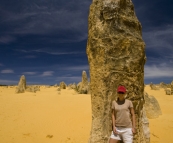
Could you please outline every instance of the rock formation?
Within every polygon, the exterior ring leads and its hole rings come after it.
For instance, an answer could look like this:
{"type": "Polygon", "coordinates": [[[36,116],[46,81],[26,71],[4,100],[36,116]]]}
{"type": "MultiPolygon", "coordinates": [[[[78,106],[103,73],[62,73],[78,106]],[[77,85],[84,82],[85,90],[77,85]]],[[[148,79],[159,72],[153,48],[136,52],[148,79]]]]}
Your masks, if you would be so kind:
{"type": "Polygon", "coordinates": [[[60,93],[61,95],[61,88],[59,86],[57,90],[59,95],[60,93]]]}
{"type": "Polygon", "coordinates": [[[167,95],[171,95],[171,90],[169,89],[165,89],[166,96],[167,95]]]}
{"type": "Polygon", "coordinates": [[[26,80],[24,75],[22,75],[19,82],[15,92],[18,93],[24,93],[26,88],[26,80]]]}
{"type": "Polygon", "coordinates": [[[167,84],[163,82],[160,83],[160,88],[165,88],[163,89],[167,88],[167,84]]]}
{"type": "Polygon", "coordinates": [[[69,84],[68,87],[70,89],[72,89],[77,90],[77,86],[76,83],[71,84],[73,83],[69,84]]]}
{"type": "Polygon", "coordinates": [[[146,129],[148,126],[148,122],[144,122],[146,118],[143,110],[144,98],[144,65],[146,60],[145,51],[145,44],[142,38],[141,25],[136,16],[134,11],[134,7],[131,0],[93,0],[93,1],[90,7],[89,20],[89,30],[87,46],[87,52],[90,69],[90,87],[91,93],[92,115],[92,126],[90,136],[89,143],[107,143],[110,136],[112,130],[111,109],[111,104],[113,100],[117,97],[116,92],[118,85],[125,85],[128,91],[127,96],[128,99],[132,100],[134,106],[136,118],[136,122],[137,132],[134,137],[134,143],[149,143],[149,135],[146,129]]]}
{"type": "Polygon", "coordinates": [[[58,84],[55,84],[54,87],[58,87],[58,84]]]}
{"type": "Polygon", "coordinates": [[[27,86],[26,89],[26,91],[36,93],[38,91],[40,91],[40,87],[38,86],[27,86]]]}
{"type": "Polygon", "coordinates": [[[145,102],[145,104],[144,104],[147,117],[150,119],[158,118],[161,114],[162,115],[161,109],[159,104],[157,100],[154,96],[148,95],[146,92],[144,96],[145,102]]]}
{"type": "Polygon", "coordinates": [[[172,81],[170,86],[171,90],[171,95],[173,95],[173,81],[172,81]]]}
{"type": "Polygon", "coordinates": [[[151,90],[159,90],[158,86],[157,86],[152,83],[150,83],[151,90]]]}
{"type": "Polygon", "coordinates": [[[87,76],[86,71],[83,71],[82,74],[82,81],[78,83],[77,87],[77,91],[81,94],[87,94],[89,89],[88,80],[87,76]]]}
{"type": "Polygon", "coordinates": [[[59,87],[60,85],[60,89],[66,89],[67,86],[63,80],[61,83],[60,81],[59,87]]]}

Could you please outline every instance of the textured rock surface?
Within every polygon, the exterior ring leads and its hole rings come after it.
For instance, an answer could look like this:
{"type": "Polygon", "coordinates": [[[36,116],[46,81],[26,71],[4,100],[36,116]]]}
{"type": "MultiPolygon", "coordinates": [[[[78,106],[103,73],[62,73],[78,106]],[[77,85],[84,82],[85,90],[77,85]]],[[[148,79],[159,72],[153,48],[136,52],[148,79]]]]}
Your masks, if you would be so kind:
{"type": "Polygon", "coordinates": [[[161,114],[162,115],[161,109],[159,104],[157,100],[154,96],[148,95],[146,92],[144,96],[145,102],[145,104],[144,104],[147,117],[150,119],[158,118],[161,114]]]}
{"type": "Polygon", "coordinates": [[[88,78],[87,77],[86,71],[83,71],[82,74],[82,80],[79,84],[78,82],[77,89],[78,93],[83,94],[87,94],[89,90],[88,78]]]}
{"type": "Polygon", "coordinates": [[[90,69],[90,85],[92,108],[92,124],[90,136],[89,143],[107,143],[112,129],[111,114],[111,102],[117,97],[116,92],[118,85],[122,85],[126,86],[128,90],[127,98],[133,101],[135,112],[136,118],[137,132],[134,138],[134,143],[149,143],[149,137],[145,130],[148,126],[142,121],[145,119],[144,114],[143,108],[144,100],[144,66],[146,58],[145,55],[145,44],[142,39],[141,29],[141,25],[136,16],[134,12],[134,7],[131,0],[93,0],[93,1],[90,7],[89,22],[89,30],[87,48],[87,52],[90,69]]]}
{"type": "Polygon", "coordinates": [[[24,93],[26,88],[26,80],[24,75],[22,75],[19,82],[15,92],[18,93],[24,93]]]}
{"type": "Polygon", "coordinates": [[[65,82],[61,81],[63,82],[60,82],[59,87],[60,85],[60,89],[66,89],[67,85],[66,86],[65,82]]]}

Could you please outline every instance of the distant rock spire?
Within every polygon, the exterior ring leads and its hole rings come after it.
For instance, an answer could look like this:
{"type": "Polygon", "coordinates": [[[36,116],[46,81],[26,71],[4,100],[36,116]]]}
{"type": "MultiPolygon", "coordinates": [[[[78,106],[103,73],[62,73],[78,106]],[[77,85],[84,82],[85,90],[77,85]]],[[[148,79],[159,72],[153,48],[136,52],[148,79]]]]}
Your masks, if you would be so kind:
{"type": "Polygon", "coordinates": [[[16,93],[24,93],[26,88],[26,79],[24,75],[22,75],[18,84],[18,87],[16,89],[16,93]]]}

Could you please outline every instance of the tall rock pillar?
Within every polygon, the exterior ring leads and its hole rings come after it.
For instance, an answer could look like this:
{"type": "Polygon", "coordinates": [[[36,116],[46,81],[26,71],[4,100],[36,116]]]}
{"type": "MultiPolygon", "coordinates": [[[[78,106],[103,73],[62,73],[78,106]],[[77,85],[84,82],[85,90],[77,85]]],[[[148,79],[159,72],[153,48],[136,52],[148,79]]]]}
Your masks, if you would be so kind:
{"type": "Polygon", "coordinates": [[[148,121],[145,115],[145,110],[143,109],[144,99],[144,66],[146,58],[145,53],[145,44],[142,38],[141,25],[136,16],[134,11],[134,7],[131,0],[93,0],[93,1],[90,7],[89,20],[89,28],[87,48],[87,52],[90,69],[91,103],[92,101],[92,124],[90,136],[89,143],[107,143],[112,130],[111,111],[111,104],[113,100],[117,97],[116,92],[118,85],[125,85],[128,91],[127,96],[133,103],[135,111],[137,132],[134,138],[134,143],[149,143],[148,121]]]}

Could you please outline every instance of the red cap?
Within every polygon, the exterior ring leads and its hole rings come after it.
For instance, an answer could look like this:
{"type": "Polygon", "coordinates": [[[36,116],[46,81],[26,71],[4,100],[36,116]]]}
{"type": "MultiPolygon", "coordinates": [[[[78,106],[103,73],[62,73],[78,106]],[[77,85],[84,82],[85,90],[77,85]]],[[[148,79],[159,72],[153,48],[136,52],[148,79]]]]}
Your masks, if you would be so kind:
{"type": "Polygon", "coordinates": [[[125,93],[126,92],[126,88],[124,86],[120,86],[117,88],[117,92],[121,92],[125,93]]]}

